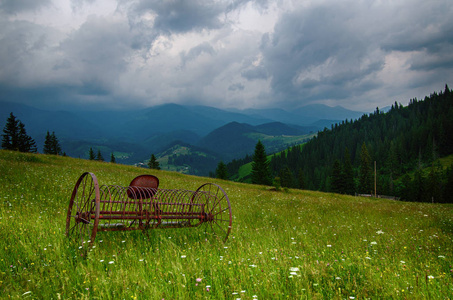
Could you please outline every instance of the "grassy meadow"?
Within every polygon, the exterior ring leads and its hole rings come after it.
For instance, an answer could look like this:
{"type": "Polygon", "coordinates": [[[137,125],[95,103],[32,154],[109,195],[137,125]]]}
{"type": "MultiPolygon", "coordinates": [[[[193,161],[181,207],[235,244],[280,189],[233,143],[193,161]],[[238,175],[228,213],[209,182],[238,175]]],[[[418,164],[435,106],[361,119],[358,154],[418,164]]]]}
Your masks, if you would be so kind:
{"type": "Polygon", "coordinates": [[[106,163],[54,156],[18,153],[0,150],[0,298],[61,299],[359,299],[393,298],[398,299],[453,299],[453,206],[380,200],[307,191],[293,190],[277,192],[265,187],[106,163]],[[159,177],[161,188],[194,190],[206,182],[214,182],[223,187],[229,197],[233,212],[233,228],[227,243],[214,239],[205,239],[202,228],[192,228],[121,232],[98,232],[93,246],[81,246],[65,237],[66,215],[72,190],[79,176],[86,171],[94,172],[100,184],[115,184],[127,186],[134,177],[141,174],[153,174],[159,177]]]}

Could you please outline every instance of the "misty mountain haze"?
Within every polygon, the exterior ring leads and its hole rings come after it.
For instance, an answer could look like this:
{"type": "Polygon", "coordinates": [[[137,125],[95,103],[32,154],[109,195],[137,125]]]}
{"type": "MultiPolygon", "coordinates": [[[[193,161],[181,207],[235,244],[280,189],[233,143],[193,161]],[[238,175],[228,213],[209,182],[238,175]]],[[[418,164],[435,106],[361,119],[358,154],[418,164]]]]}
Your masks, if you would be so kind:
{"type": "Polygon", "coordinates": [[[356,119],[364,113],[347,110],[341,107],[330,107],[323,105],[309,105],[304,108],[290,112],[280,109],[225,110],[204,106],[186,106],[174,104],[166,104],[139,110],[119,111],[52,111],[39,109],[26,105],[7,102],[0,102],[0,123],[5,124],[10,112],[25,124],[27,133],[34,138],[40,152],[47,132],[55,132],[66,155],[77,157],[87,158],[89,148],[100,149],[107,158],[112,152],[118,157],[117,162],[129,164],[148,159],[150,154],[164,151],[169,144],[178,141],[206,148],[219,154],[219,159],[229,159],[251,152],[258,136],[256,134],[297,136],[320,130],[327,126],[345,119],[356,119]],[[252,138],[244,136],[245,132],[256,133],[252,138]],[[219,146],[228,141],[228,148],[219,146]],[[242,149],[237,154],[234,149],[242,149]]]}

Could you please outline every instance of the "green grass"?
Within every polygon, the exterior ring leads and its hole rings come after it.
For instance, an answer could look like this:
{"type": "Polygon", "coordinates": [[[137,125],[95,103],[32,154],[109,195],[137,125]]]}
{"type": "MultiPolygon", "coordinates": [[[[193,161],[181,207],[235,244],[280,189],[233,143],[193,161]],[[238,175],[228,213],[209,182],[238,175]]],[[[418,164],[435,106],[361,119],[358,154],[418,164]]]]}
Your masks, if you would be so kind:
{"type": "Polygon", "coordinates": [[[307,191],[274,192],[265,187],[112,164],[62,157],[15,153],[1,150],[0,156],[0,298],[67,299],[237,299],[370,299],[447,299],[453,297],[453,205],[396,202],[307,191]],[[128,185],[131,179],[142,173],[158,175],[162,188],[194,189],[206,182],[213,182],[223,186],[230,199],[233,211],[233,230],[226,244],[216,239],[205,239],[201,228],[119,232],[99,232],[92,248],[81,247],[65,237],[65,217],[71,193],[77,179],[85,171],[94,172],[101,184],[128,185]]]}

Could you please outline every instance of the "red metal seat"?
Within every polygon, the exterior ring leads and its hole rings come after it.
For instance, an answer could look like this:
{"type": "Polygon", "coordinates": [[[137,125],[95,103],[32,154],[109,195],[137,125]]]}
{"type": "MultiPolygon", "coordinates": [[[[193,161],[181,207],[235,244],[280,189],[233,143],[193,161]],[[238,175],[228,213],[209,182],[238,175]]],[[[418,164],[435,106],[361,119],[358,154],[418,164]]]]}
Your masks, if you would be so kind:
{"type": "Polygon", "coordinates": [[[127,190],[127,194],[130,199],[148,199],[153,197],[157,192],[159,184],[159,180],[156,176],[152,175],[139,175],[132,180],[127,190]]]}

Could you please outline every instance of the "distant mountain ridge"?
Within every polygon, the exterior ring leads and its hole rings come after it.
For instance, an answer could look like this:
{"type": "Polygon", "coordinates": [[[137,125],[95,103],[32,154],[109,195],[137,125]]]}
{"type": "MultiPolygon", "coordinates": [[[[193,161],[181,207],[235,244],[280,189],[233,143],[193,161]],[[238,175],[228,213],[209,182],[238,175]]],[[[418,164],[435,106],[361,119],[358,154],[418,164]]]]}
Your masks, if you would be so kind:
{"type": "Polygon", "coordinates": [[[318,121],[323,120],[328,120],[338,122],[348,119],[356,119],[362,116],[365,112],[354,111],[346,109],[340,106],[331,107],[323,104],[310,104],[291,111],[287,111],[279,108],[269,109],[246,109],[241,111],[237,110],[232,110],[257,118],[266,118],[266,119],[288,124],[292,124],[302,126],[309,126],[318,121]]]}
{"type": "MultiPolygon", "coordinates": [[[[118,162],[130,164],[149,158],[150,154],[164,151],[171,142],[180,141],[200,147],[208,146],[207,150],[219,153],[221,159],[228,159],[246,150],[260,134],[271,136],[284,135],[295,136],[324,129],[314,123],[331,116],[323,125],[335,123],[340,120],[338,116],[358,117],[360,113],[337,108],[330,109],[326,106],[309,106],[305,109],[288,112],[281,109],[267,109],[227,110],[204,106],[194,106],[174,104],[165,104],[148,108],[125,111],[55,111],[43,110],[26,105],[8,102],[0,102],[0,125],[4,127],[10,111],[25,124],[27,132],[38,143],[38,151],[41,151],[46,133],[54,131],[67,155],[75,157],[87,158],[90,147],[101,150],[104,157],[110,157],[110,152],[121,158],[118,162]],[[213,132],[232,122],[238,123],[226,128],[228,139],[217,136],[218,132],[213,132]],[[331,112],[321,114],[322,107],[331,112]]],[[[273,142],[276,148],[281,141],[275,139],[273,142]]]]}
{"type": "Polygon", "coordinates": [[[278,122],[267,123],[255,126],[244,123],[232,122],[214,130],[200,140],[196,145],[202,148],[207,149],[218,154],[227,161],[236,158],[242,157],[248,154],[252,154],[258,140],[262,140],[263,144],[272,152],[284,149],[286,144],[296,143],[305,139],[306,135],[310,133],[311,127],[292,126],[278,122]]]}

